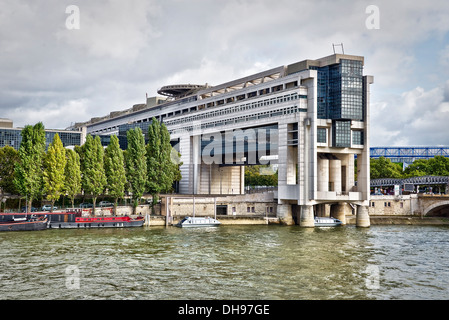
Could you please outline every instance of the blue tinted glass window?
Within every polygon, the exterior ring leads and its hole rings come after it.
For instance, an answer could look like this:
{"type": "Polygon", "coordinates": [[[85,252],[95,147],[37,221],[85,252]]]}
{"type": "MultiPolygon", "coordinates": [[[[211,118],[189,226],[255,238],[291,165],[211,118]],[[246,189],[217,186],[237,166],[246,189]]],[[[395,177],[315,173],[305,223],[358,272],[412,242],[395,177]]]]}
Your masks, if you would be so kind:
{"type": "Polygon", "coordinates": [[[320,143],[325,143],[327,142],[326,135],[326,128],[317,128],[317,142],[320,143]]]}

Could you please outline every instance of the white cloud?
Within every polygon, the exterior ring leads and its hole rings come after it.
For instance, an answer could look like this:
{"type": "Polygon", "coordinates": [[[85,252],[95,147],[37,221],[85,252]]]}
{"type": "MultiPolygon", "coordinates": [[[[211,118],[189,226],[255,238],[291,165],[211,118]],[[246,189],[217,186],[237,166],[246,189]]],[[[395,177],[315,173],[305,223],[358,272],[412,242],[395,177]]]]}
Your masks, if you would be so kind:
{"type": "Polygon", "coordinates": [[[393,146],[410,145],[449,145],[449,136],[446,130],[449,123],[449,103],[446,96],[449,81],[442,86],[427,91],[419,87],[404,93],[399,97],[390,99],[392,100],[371,104],[371,146],[380,146],[389,145],[393,146]]]}
{"type": "Polygon", "coordinates": [[[34,108],[28,107],[20,107],[6,114],[7,119],[8,118],[14,119],[14,126],[21,127],[25,126],[27,124],[34,124],[41,121],[47,128],[54,129],[61,128],[59,119],[63,118],[66,119],[70,119],[70,122],[83,122],[89,115],[89,109],[91,106],[87,99],[80,99],[78,100],[72,100],[66,101],[61,104],[51,103],[41,106],[35,106],[34,108]],[[18,118],[17,115],[21,115],[18,118]]]}
{"type": "Polygon", "coordinates": [[[430,2],[390,1],[355,1],[241,0],[214,1],[198,0],[138,0],[128,1],[110,0],[88,1],[50,0],[43,2],[20,0],[3,0],[0,17],[0,117],[10,117],[18,125],[43,121],[47,128],[66,128],[70,123],[105,115],[112,111],[130,108],[133,104],[145,102],[145,94],[155,95],[158,88],[167,84],[179,83],[218,84],[264,70],[306,59],[313,59],[332,54],[332,43],[344,43],[345,53],[365,56],[365,73],[374,75],[375,83],[372,87],[372,125],[378,132],[372,134],[373,142],[384,144],[425,142],[424,137],[432,144],[436,135],[430,136],[424,133],[433,120],[433,131],[446,120],[449,97],[449,85],[436,87],[447,80],[449,61],[449,50],[445,40],[449,31],[449,6],[446,0],[434,0],[430,2]],[[68,30],[65,25],[67,15],[65,8],[74,3],[80,8],[80,30],[68,30]],[[365,9],[370,3],[379,6],[380,30],[367,30],[365,23],[367,16],[365,9]],[[427,71],[423,66],[423,54],[432,52],[436,62],[427,71]]]}
{"type": "Polygon", "coordinates": [[[156,38],[160,35],[151,24],[151,17],[158,13],[158,7],[151,1],[131,1],[109,0],[98,3],[89,2],[79,6],[80,26],[79,30],[70,30],[66,28],[62,28],[56,32],[56,38],[66,43],[71,49],[84,51],[88,55],[101,58],[110,59],[134,59],[139,53],[143,49],[148,46],[151,39],[156,38]]]}

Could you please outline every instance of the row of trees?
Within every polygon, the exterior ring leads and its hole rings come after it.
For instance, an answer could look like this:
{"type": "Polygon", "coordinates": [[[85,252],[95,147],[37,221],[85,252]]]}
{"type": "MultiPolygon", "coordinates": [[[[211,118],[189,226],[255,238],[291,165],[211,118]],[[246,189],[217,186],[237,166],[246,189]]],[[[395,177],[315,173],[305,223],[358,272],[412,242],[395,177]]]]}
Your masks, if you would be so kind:
{"type": "Polygon", "coordinates": [[[87,136],[85,144],[72,150],[65,149],[57,133],[45,153],[45,130],[43,124],[39,123],[33,126],[29,125],[22,130],[22,141],[18,152],[10,147],[0,148],[0,186],[4,192],[20,195],[27,198],[29,209],[33,200],[41,198],[45,196],[52,204],[63,195],[67,195],[71,200],[73,207],[75,197],[82,192],[92,197],[94,210],[98,196],[105,194],[115,199],[114,212],[116,212],[118,199],[123,198],[127,190],[132,197],[135,210],[139,200],[145,192],[152,194],[154,205],[160,193],[172,191],[173,182],[181,180],[179,155],[171,146],[169,133],[166,127],[154,118],[148,130],[149,141],[146,145],[141,128],[135,128],[127,131],[128,148],[124,151],[120,149],[118,137],[112,135],[110,143],[104,150],[99,137],[87,136]]]}
{"type": "Polygon", "coordinates": [[[370,159],[370,171],[371,179],[384,178],[405,178],[430,175],[431,176],[449,176],[449,158],[442,156],[436,156],[433,158],[416,160],[403,170],[402,164],[394,163],[389,159],[381,156],[379,159],[370,159]]]}

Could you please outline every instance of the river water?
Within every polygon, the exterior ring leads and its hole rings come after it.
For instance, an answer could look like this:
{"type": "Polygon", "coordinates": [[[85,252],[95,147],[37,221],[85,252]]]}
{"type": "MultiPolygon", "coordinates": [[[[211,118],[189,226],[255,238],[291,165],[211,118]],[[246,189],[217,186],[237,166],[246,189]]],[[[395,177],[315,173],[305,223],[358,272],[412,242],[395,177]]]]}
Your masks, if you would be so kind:
{"type": "Polygon", "coordinates": [[[50,230],[31,232],[0,233],[0,299],[167,299],[225,299],[283,300],[316,299],[446,299],[449,295],[449,228],[429,226],[372,226],[367,229],[352,227],[302,229],[297,226],[221,226],[217,228],[183,229],[172,227],[151,227],[119,229],[50,230]]]}

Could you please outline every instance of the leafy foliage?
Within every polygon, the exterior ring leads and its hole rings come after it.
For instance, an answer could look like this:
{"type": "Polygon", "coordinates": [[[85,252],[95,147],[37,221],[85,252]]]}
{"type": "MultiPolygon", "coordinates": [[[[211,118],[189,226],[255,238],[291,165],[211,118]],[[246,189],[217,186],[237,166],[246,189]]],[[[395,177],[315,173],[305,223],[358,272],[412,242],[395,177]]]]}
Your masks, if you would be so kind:
{"type": "Polygon", "coordinates": [[[164,123],[160,124],[154,117],[148,131],[147,157],[148,179],[148,187],[149,191],[153,196],[153,204],[156,203],[158,195],[163,192],[171,192],[174,181],[179,181],[181,178],[178,159],[179,155],[173,148],[170,143],[170,135],[164,123]]]}
{"type": "Polygon", "coordinates": [[[40,122],[33,126],[28,125],[21,131],[22,141],[19,150],[19,160],[16,164],[15,169],[15,174],[14,183],[19,193],[23,196],[27,196],[29,202],[28,209],[31,208],[32,199],[36,199],[42,194],[43,186],[43,177],[42,170],[43,160],[45,153],[45,132],[43,124],[40,122]]]}
{"type": "Polygon", "coordinates": [[[46,154],[44,158],[44,169],[43,174],[44,188],[46,195],[47,200],[50,200],[52,204],[51,211],[53,210],[53,206],[55,201],[59,199],[64,189],[64,185],[65,175],[64,175],[66,163],[65,149],[60,139],[58,133],[54,137],[53,141],[50,145],[46,154]]]}
{"type": "Polygon", "coordinates": [[[386,178],[402,178],[402,169],[401,165],[394,163],[389,159],[384,157],[380,157],[379,159],[370,159],[370,173],[371,179],[386,178]]]}
{"type": "Polygon", "coordinates": [[[4,146],[6,147],[0,148],[0,188],[3,193],[7,193],[16,194],[17,192],[14,182],[15,164],[19,161],[19,157],[18,152],[13,147],[9,146],[4,146]]]}
{"type": "Polygon", "coordinates": [[[245,166],[245,185],[250,186],[277,186],[278,180],[278,172],[273,172],[269,166],[257,165],[252,166],[245,166]]]}
{"type": "Polygon", "coordinates": [[[116,214],[118,197],[119,198],[123,197],[125,189],[126,177],[123,151],[120,149],[118,137],[113,135],[108,146],[105,151],[105,155],[104,162],[105,172],[107,180],[107,184],[108,194],[115,198],[114,208],[114,214],[116,214]]]}
{"type": "Polygon", "coordinates": [[[77,194],[81,192],[81,177],[80,158],[78,153],[72,150],[66,150],[66,157],[67,155],[65,170],[65,178],[64,189],[67,194],[71,200],[72,206],[74,208],[74,199],[77,194]]]}
{"type": "Polygon", "coordinates": [[[138,201],[142,196],[146,189],[147,181],[147,173],[146,152],[144,135],[139,127],[127,131],[128,147],[125,154],[126,171],[128,183],[128,189],[132,194],[134,209],[137,207],[138,201]]]}
{"type": "Polygon", "coordinates": [[[96,136],[95,140],[91,135],[87,135],[85,143],[82,148],[81,162],[82,180],[82,186],[85,192],[93,196],[93,212],[95,212],[96,200],[98,196],[102,194],[106,185],[106,177],[104,167],[104,151],[101,142],[100,137],[96,136]]]}

